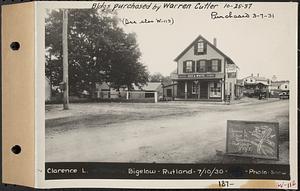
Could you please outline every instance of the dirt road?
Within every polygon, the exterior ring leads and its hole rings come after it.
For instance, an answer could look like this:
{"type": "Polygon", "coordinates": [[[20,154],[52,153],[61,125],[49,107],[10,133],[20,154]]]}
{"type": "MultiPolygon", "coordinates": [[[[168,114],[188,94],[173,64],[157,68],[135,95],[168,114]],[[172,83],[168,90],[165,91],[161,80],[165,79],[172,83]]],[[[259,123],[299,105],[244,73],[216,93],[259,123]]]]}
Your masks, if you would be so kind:
{"type": "MultiPolygon", "coordinates": [[[[138,105],[133,104],[105,105],[101,104],[90,106],[82,104],[72,108],[77,108],[60,118],[54,119],[57,112],[54,108],[50,110],[46,122],[46,162],[121,162],[192,163],[221,162],[221,157],[216,156],[216,150],[225,152],[226,128],[226,124],[227,120],[243,120],[260,121],[279,122],[280,128],[280,160],[275,163],[288,164],[288,131],[289,127],[288,120],[288,100],[282,100],[280,101],[258,102],[249,104],[223,105],[184,103],[178,103],[138,105]]],[[[260,160],[259,162],[269,162],[260,160]]]]}

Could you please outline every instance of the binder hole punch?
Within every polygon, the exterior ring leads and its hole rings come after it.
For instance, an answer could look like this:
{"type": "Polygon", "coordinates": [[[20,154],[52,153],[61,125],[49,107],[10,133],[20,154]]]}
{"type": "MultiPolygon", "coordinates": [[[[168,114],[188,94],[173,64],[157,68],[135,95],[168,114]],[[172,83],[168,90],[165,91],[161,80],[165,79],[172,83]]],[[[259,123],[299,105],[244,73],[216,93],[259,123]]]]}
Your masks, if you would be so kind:
{"type": "Polygon", "coordinates": [[[10,44],[10,48],[15,51],[19,50],[20,46],[20,43],[18,42],[13,42],[10,44]]]}
{"type": "Polygon", "coordinates": [[[21,147],[18,145],[16,145],[12,147],[11,150],[14,154],[18,154],[21,153],[21,147]]]}

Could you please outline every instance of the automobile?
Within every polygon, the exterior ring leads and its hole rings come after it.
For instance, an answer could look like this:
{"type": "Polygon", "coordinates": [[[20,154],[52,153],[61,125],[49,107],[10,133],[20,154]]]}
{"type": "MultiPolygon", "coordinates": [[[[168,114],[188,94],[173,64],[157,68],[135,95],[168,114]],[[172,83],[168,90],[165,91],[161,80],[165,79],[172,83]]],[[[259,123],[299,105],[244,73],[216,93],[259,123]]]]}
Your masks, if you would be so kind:
{"type": "Polygon", "coordinates": [[[289,99],[289,92],[283,92],[279,93],[279,98],[282,99],[289,99]]]}

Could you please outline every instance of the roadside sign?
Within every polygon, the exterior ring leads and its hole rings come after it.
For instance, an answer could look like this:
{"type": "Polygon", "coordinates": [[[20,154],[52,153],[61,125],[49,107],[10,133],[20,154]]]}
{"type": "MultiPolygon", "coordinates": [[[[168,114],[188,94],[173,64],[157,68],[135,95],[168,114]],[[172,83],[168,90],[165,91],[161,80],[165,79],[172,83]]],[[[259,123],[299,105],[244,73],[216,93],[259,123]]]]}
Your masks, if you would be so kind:
{"type": "Polygon", "coordinates": [[[270,159],[279,160],[279,123],[251,121],[242,121],[228,120],[227,123],[226,155],[232,155],[245,157],[258,158],[270,159]]]}

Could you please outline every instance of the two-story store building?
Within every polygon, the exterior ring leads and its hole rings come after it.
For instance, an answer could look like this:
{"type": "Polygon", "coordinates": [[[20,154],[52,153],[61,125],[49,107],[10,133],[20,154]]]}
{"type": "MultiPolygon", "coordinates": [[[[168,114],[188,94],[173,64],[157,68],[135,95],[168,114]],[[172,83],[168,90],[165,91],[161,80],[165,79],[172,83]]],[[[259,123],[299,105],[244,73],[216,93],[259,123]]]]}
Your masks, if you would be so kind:
{"type": "Polygon", "coordinates": [[[223,101],[228,94],[232,100],[237,96],[235,89],[237,78],[237,73],[238,67],[231,59],[216,47],[216,38],[213,44],[200,35],[182,52],[174,59],[177,64],[177,70],[170,75],[174,84],[173,89],[173,96],[175,100],[200,100],[223,101]]]}

